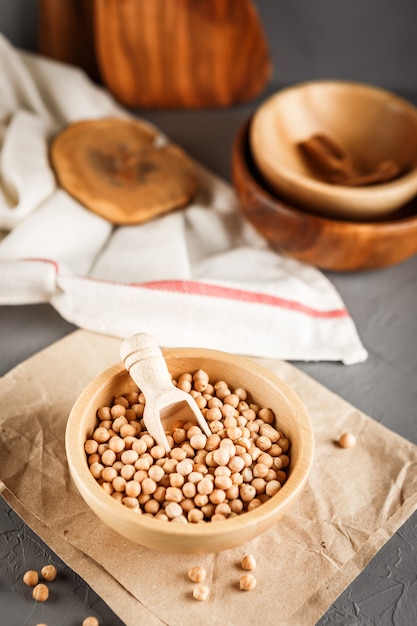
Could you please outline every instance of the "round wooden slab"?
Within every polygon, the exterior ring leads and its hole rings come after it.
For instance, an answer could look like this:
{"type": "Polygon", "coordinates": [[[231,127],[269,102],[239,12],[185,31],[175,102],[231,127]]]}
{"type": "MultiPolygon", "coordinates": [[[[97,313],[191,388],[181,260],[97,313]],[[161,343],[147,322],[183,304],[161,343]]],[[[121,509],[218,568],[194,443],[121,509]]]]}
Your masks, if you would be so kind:
{"type": "Polygon", "coordinates": [[[172,144],[155,147],[157,133],[139,121],[120,118],[107,118],[77,122],[69,125],[56,136],[51,145],[50,158],[59,183],[65,190],[92,211],[115,224],[125,225],[142,223],[162,214],[187,205],[197,191],[197,179],[191,161],[179,147],[172,144]]]}

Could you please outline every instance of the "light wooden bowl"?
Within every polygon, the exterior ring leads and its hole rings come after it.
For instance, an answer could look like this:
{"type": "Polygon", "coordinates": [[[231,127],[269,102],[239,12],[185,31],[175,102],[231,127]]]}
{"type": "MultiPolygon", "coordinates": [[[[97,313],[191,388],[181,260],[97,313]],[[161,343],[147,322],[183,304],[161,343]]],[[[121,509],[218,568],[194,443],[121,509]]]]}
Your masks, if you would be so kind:
{"type": "Polygon", "coordinates": [[[417,253],[417,198],[390,216],[390,220],[363,222],[345,221],[318,216],[284,200],[275,192],[261,176],[253,160],[249,144],[250,119],[241,128],[234,142],[232,158],[233,182],[240,201],[240,208],[243,214],[270,244],[278,252],[324,269],[339,271],[351,271],[377,269],[402,262],[417,253]]]}
{"type": "Polygon", "coordinates": [[[177,348],[162,350],[172,376],[203,368],[216,380],[224,379],[232,386],[247,388],[255,402],[271,408],[278,417],[279,428],[290,440],[290,463],[287,481],[276,495],[254,510],[228,520],[185,525],[167,522],[136,514],[106,494],[89,472],[84,447],[85,440],[92,434],[96,420],[96,410],[112,401],[113,397],[133,390],[135,385],[122,364],[117,364],[104,372],[89,384],[74,404],[68,420],[65,443],[68,463],[71,475],[82,497],[101,520],[122,535],[139,544],[162,552],[203,554],[221,551],[241,545],[262,533],[278,521],[296,500],[304,487],[312,464],[314,451],[314,438],[311,423],[303,404],[293,390],[283,381],[267,369],[245,358],[209,349],[177,348]]]}
{"type": "Polygon", "coordinates": [[[250,133],[250,143],[253,156],[259,170],[275,191],[286,200],[321,215],[332,217],[359,220],[369,220],[388,215],[411,200],[417,194],[417,109],[410,103],[385,90],[363,84],[339,81],[314,81],[283,89],[266,100],[255,112],[250,133]],[[297,145],[317,134],[325,134],[338,144],[351,159],[356,170],[362,173],[373,172],[383,160],[394,160],[400,168],[401,173],[398,177],[388,182],[356,187],[330,183],[317,168],[313,167],[297,145]]]}

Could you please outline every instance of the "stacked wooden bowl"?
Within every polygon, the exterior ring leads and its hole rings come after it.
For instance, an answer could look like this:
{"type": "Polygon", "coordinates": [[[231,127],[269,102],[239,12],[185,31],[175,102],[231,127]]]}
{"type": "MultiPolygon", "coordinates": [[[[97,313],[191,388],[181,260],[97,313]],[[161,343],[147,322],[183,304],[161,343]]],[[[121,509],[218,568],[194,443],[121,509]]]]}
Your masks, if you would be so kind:
{"type": "Polygon", "coordinates": [[[417,253],[417,109],[406,101],[384,90],[361,84],[336,81],[322,81],[301,84],[278,92],[262,104],[240,130],[233,148],[233,178],[243,214],[277,251],[324,269],[340,271],[375,269],[401,262],[417,253]]]}

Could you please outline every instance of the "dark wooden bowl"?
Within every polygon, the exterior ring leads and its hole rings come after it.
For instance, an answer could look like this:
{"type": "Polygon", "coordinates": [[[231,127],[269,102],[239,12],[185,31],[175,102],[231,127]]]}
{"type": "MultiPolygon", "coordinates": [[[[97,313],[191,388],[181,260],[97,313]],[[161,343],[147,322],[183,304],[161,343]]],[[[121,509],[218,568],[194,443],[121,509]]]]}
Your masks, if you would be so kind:
{"type": "Polygon", "coordinates": [[[262,178],[254,163],[249,146],[249,131],[251,118],[241,128],[234,142],[232,157],[232,170],[233,182],[239,199],[242,213],[252,223],[255,228],[270,244],[278,252],[323,269],[339,271],[365,270],[382,268],[401,262],[417,253],[417,198],[398,211],[391,215],[390,220],[364,222],[330,219],[306,211],[281,200],[262,178]]]}

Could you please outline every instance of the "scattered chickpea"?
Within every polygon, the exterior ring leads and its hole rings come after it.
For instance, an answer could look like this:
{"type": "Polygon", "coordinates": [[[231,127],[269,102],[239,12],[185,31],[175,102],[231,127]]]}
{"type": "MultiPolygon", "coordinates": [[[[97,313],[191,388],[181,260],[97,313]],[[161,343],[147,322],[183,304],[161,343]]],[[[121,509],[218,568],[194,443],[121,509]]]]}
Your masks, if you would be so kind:
{"type": "Polygon", "coordinates": [[[85,618],[82,623],[82,626],[99,626],[99,621],[96,617],[92,616],[89,616],[85,618]]]}
{"type": "Polygon", "coordinates": [[[206,579],[206,571],[204,567],[200,566],[196,566],[192,568],[188,571],[188,576],[193,582],[197,583],[201,583],[205,581],[206,579]]]}
{"type": "Polygon", "coordinates": [[[32,594],[34,599],[39,602],[44,602],[48,599],[49,595],[49,590],[46,584],[42,583],[38,584],[34,586],[32,594]]]}
{"type": "Polygon", "coordinates": [[[241,562],[241,566],[243,569],[251,571],[255,569],[256,565],[256,560],[254,556],[250,554],[246,554],[242,559],[241,562]]]}
{"type": "Polygon", "coordinates": [[[49,582],[54,581],[57,575],[57,571],[54,565],[50,564],[49,564],[42,567],[41,572],[41,576],[46,580],[49,582]]]}
{"type": "Polygon", "coordinates": [[[193,597],[197,600],[201,601],[205,601],[208,597],[209,593],[209,588],[205,585],[203,583],[199,583],[194,587],[193,592],[193,597]]]}
{"type": "Polygon", "coordinates": [[[239,584],[240,589],[244,591],[251,591],[255,589],[257,582],[255,578],[252,574],[248,573],[243,575],[240,579],[239,584]]]}
{"type": "Polygon", "coordinates": [[[33,587],[38,584],[39,578],[38,574],[36,571],[32,570],[27,570],[23,576],[23,582],[27,585],[31,587],[33,587]]]}
{"type": "Polygon", "coordinates": [[[340,447],[345,448],[350,448],[355,446],[356,442],[356,438],[353,434],[348,432],[344,432],[339,438],[339,443],[340,447]]]}

